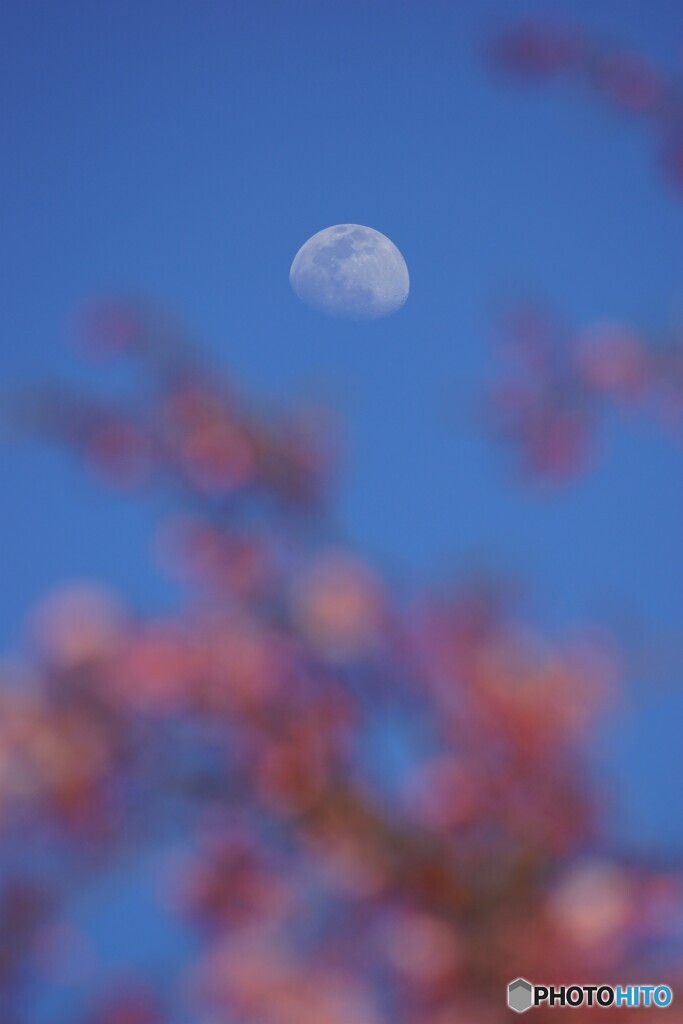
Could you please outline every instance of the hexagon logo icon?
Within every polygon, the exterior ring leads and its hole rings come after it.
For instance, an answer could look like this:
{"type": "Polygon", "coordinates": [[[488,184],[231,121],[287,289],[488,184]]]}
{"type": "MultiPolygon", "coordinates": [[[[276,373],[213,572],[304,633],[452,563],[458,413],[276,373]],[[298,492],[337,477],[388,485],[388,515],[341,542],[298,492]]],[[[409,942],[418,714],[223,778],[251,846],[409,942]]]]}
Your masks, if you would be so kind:
{"type": "Polygon", "coordinates": [[[519,978],[508,984],[508,993],[507,997],[508,1007],[518,1013],[522,1013],[530,1009],[533,1004],[533,987],[530,982],[523,978],[519,978]]]}

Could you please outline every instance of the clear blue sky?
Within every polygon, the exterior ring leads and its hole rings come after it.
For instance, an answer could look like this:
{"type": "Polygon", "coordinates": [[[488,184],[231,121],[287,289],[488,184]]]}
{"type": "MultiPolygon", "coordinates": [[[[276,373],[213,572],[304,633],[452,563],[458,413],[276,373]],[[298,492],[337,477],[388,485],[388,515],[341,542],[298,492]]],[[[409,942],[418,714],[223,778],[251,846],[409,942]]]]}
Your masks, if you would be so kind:
{"type": "MultiPolygon", "coordinates": [[[[538,294],[554,302],[578,323],[614,316],[659,329],[683,310],[683,206],[660,184],[646,133],[573,89],[505,89],[488,75],[480,54],[488,32],[529,12],[561,12],[608,39],[641,48],[674,73],[683,67],[683,7],[676,0],[577,2],[402,0],[191,0],[13,2],[0,10],[2,125],[2,389],[58,374],[76,382],[97,382],[97,372],[83,369],[67,346],[68,317],[75,304],[92,294],[143,293],[180,314],[218,360],[256,396],[288,402],[323,394],[342,412],[348,432],[348,454],[340,486],[340,518],[352,542],[395,577],[408,582],[457,573],[474,562],[524,576],[535,590],[539,614],[554,626],[609,615],[618,604],[661,630],[683,625],[682,452],[641,428],[618,425],[608,431],[603,469],[551,498],[512,486],[501,458],[470,422],[489,365],[492,317],[499,300],[538,294]],[[324,226],[347,221],[369,224],[390,236],[403,251],[411,273],[412,296],[402,313],[367,326],[328,319],[299,304],[288,287],[288,264],[305,239],[324,226]]],[[[143,607],[168,599],[150,561],[148,542],[156,511],[96,490],[78,468],[52,453],[11,446],[0,450],[4,490],[0,507],[0,638],[14,643],[24,614],[48,587],[72,577],[107,579],[143,607]]],[[[631,843],[683,843],[676,781],[683,773],[681,681],[673,671],[665,693],[636,688],[632,711],[611,723],[603,744],[623,797],[622,825],[631,843]]]]}

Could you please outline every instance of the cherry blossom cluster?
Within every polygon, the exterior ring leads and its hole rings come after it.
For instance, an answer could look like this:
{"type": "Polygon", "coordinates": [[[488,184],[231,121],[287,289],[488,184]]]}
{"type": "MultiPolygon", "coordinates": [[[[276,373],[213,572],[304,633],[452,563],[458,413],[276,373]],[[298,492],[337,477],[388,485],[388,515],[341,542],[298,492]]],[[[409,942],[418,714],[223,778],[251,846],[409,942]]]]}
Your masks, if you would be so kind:
{"type": "Polygon", "coordinates": [[[545,19],[532,19],[517,24],[496,35],[490,50],[490,60],[495,69],[520,80],[536,81],[561,78],[573,78],[615,109],[640,120],[653,137],[659,167],[664,176],[679,194],[683,194],[683,91],[678,78],[662,70],[647,56],[639,51],[609,44],[594,38],[573,24],[545,19]]]}
{"type": "Polygon", "coordinates": [[[641,332],[617,321],[605,321],[574,331],[557,316],[539,307],[522,307],[505,316],[500,326],[496,348],[495,380],[488,396],[487,419],[491,434],[511,446],[524,476],[560,481],[574,477],[593,465],[604,419],[616,412],[654,424],[679,444],[683,439],[683,333],[672,331],[667,337],[652,341],[641,332]]]}
{"type": "Polygon", "coordinates": [[[0,665],[0,831],[5,869],[0,876],[0,930],[11,937],[0,958],[0,997],[9,1021],[24,1022],[37,975],[66,986],[76,960],[79,992],[87,994],[78,1024],[222,1024],[231,1020],[252,1024],[492,1024],[505,1018],[504,989],[511,976],[576,977],[585,982],[638,965],[652,949],[673,948],[683,889],[675,871],[619,861],[601,835],[602,806],[582,762],[582,744],[618,693],[620,658],[610,638],[593,629],[548,637],[518,614],[513,593],[491,580],[471,580],[449,591],[398,597],[375,569],[334,536],[327,507],[333,449],[309,419],[274,420],[254,408],[178,342],[178,332],[138,309],[109,305],[86,320],[107,349],[122,349],[141,361],[145,386],[116,414],[102,401],[54,391],[21,413],[24,424],[68,441],[92,468],[123,488],[157,488],[167,501],[153,545],[160,569],[172,575],[183,595],[172,610],[146,614],[102,586],[76,583],[46,598],[29,618],[24,651],[0,665]],[[108,972],[68,916],[73,895],[153,850],[158,863],[160,913],[195,937],[183,969],[162,992],[145,978],[123,980],[108,972]],[[122,430],[113,446],[100,444],[104,427],[116,422],[122,430]]]}

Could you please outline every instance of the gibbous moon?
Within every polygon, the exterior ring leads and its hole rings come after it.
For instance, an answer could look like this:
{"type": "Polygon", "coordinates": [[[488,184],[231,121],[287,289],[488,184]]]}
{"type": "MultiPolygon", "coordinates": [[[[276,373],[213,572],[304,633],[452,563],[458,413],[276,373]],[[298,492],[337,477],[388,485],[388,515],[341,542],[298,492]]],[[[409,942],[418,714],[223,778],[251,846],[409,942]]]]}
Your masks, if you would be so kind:
{"type": "Polygon", "coordinates": [[[353,319],[375,319],[397,311],[407,300],[409,289],[409,274],[403,255],[390,239],[375,229],[355,224],[339,224],[320,231],[311,237],[300,249],[293,260],[290,271],[290,283],[297,296],[308,305],[331,315],[353,319]]]}

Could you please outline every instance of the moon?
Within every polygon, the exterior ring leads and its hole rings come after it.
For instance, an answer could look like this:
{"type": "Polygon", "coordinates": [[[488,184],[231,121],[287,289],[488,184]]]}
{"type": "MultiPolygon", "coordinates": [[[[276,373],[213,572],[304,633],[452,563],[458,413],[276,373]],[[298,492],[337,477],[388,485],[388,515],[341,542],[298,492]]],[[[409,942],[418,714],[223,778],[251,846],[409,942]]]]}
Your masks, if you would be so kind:
{"type": "Polygon", "coordinates": [[[292,289],[303,302],[327,314],[357,320],[379,318],[395,312],[403,306],[409,294],[409,276],[406,263],[400,251],[390,239],[375,229],[358,224],[338,224],[319,231],[306,241],[294,257],[289,276],[292,289]]]}

